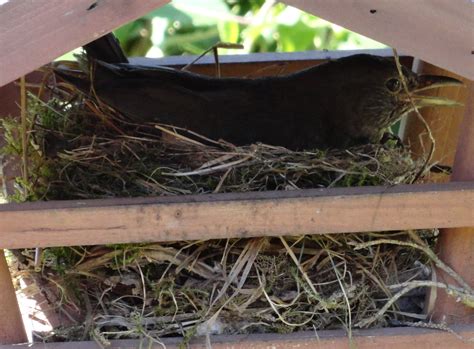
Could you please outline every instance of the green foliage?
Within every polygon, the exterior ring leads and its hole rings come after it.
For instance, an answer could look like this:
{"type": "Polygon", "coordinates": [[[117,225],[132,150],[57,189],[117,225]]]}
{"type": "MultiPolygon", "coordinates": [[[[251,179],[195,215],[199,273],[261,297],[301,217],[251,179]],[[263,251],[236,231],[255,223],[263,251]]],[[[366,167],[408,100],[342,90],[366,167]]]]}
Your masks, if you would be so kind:
{"type": "Polygon", "coordinates": [[[62,275],[66,274],[68,270],[71,270],[74,266],[80,259],[81,256],[75,252],[74,248],[64,247],[55,247],[43,250],[42,260],[42,264],[49,266],[59,274],[62,275]]]}
{"type": "Polygon", "coordinates": [[[288,52],[312,50],[327,50],[384,47],[383,45],[289,6],[271,1],[259,0],[174,0],[169,4],[152,12],[145,16],[120,28],[116,32],[128,56],[149,56],[154,57],[187,54],[200,54],[218,42],[240,43],[244,45],[244,50],[220,50],[220,53],[279,52],[288,52]]]}
{"type": "Polygon", "coordinates": [[[129,23],[116,30],[115,34],[122,44],[124,51],[130,56],[144,56],[149,50],[153,45],[151,37],[153,29],[151,19],[148,17],[144,17],[129,23]]]}

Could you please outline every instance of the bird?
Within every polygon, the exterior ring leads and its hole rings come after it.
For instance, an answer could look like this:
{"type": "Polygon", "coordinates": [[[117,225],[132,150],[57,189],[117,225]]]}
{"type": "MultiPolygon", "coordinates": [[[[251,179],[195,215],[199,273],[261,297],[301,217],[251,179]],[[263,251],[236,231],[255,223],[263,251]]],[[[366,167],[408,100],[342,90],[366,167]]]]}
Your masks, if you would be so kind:
{"type": "Polygon", "coordinates": [[[119,41],[112,32],[83,46],[84,50],[89,58],[90,60],[99,59],[105,62],[110,63],[129,63],[129,61],[121,47],[119,41]]]}
{"type": "Polygon", "coordinates": [[[433,75],[419,75],[402,66],[402,73],[409,93],[407,93],[394,59],[366,54],[358,54],[337,59],[291,74],[257,78],[211,77],[161,66],[144,66],[131,64],[121,52],[118,42],[110,38],[84,46],[93,67],[93,75],[57,66],[55,73],[87,94],[93,90],[100,100],[121,113],[130,121],[136,123],[161,123],[186,129],[214,140],[224,140],[237,146],[258,143],[284,147],[293,150],[345,148],[363,144],[380,142],[387,128],[416,108],[431,106],[455,106],[456,102],[438,97],[424,96],[419,93],[433,88],[463,84],[458,80],[450,77],[433,75]]]}

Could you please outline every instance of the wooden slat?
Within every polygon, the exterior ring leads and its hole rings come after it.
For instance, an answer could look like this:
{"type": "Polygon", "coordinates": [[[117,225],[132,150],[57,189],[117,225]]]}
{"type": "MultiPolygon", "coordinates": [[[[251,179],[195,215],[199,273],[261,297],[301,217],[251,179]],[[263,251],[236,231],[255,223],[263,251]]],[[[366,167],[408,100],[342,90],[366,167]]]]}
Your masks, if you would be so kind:
{"type": "MultiPolygon", "coordinates": [[[[465,113],[464,108],[460,107],[440,107],[436,108],[424,108],[420,110],[425,121],[429,124],[432,134],[436,141],[435,153],[432,160],[448,166],[453,166],[459,135],[461,130],[460,126],[465,113]]],[[[439,96],[451,99],[461,103],[466,104],[468,92],[466,87],[469,83],[469,80],[440,68],[419,60],[415,61],[414,69],[417,73],[422,74],[449,76],[462,80],[466,86],[454,86],[435,89],[426,93],[433,96],[439,96]]],[[[410,145],[410,150],[415,157],[419,157],[425,155],[427,150],[431,148],[431,143],[423,123],[420,119],[413,115],[407,118],[406,127],[403,137],[405,143],[410,145]]]]}
{"type": "Polygon", "coordinates": [[[465,113],[463,121],[461,125],[461,130],[454,163],[452,179],[456,181],[474,181],[474,82],[471,82],[468,86],[468,97],[466,103],[465,113]]]}
{"type": "MultiPolygon", "coordinates": [[[[298,332],[284,335],[278,334],[259,334],[226,336],[222,335],[209,337],[211,346],[206,346],[206,338],[194,338],[187,348],[194,349],[206,349],[210,347],[214,349],[306,349],[320,349],[324,348],[339,349],[355,348],[360,349],[404,349],[408,348],[425,349],[444,349],[448,348],[465,349],[472,349],[472,342],[466,342],[474,336],[474,326],[453,326],[452,330],[465,339],[463,340],[448,332],[417,328],[391,328],[367,330],[354,330],[352,345],[347,337],[346,332],[337,330],[332,331],[308,332],[298,332]]],[[[150,344],[146,339],[142,341],[134,340],[112,340],[107,349],[133,349],[138,348],[161,349],[165,346],[168,349],[180,348],[181,338],[161,338],[162,345],[155,342],[150,344]]],[[[96,341],[83,342],[48,343],[46,348],[55,349],[95,349],[100,348],[96,341]]],[[[0,345],[0,349],[44,349],[46,344],[40,343],[35,344],[13,345],[0,345]]]]}
{"type": "MultiPolygon", "coordinates": [[[[469,285],[474,285],[474,226],[470,225],[467,227],[456,229],[446,229],[441,231],[438,241],[438,247],[440,258],[446,263],[460,274],[469,285]]],[[[469,96],[466,105],[466,110],[464,119],[461,125],[461,131],[453,168],[452,180],[467,181],[474,181],[474,82],[469,85],[469,96]]],[[[474,308],[466,307],[447,296],[445,292],[440,292],[434,308],[434,318],[439,321],[444,320],[450,323],[474,323],[474,308]]],[[[448,275],[438,270],[438,278],[445,280],[451,281],[448,275]]],[[[474,215],[472,211],[470,215],[474,215]]]]}
{"type": "Polygon", "coordinates": [[[3,250],[0,250],[0,328],[0,344],[7,344],[21,343],[27,341],[27,337],[26,334],[13,285],[11,281],[11,277],[5,258],[3,250]]]}
{"type": "MultiPolygon", "coordinates": [[[[320,62],[332,59],[337,59],[357,54],[369,54],[387,57],[393,56],[393,49],[385,48],[380,49],[339,50],[330,50],[326,51],[318,50],[299,52],[271,52],[227,55],[219,55],[219,62],[224,65],[229,64],[255,64],[259,63],[274,64],[283,64],[300,61],[313,61],[320,62]]],[[[198,55],[182,55],[178,56],[170,56],[158,58],[138,57],[130,57],[131,63],[148,66],[158,65],[173,66],[181,66],[186,65],[198,58],[198,55]]],[[[211,53],[200,58],[194,65],[214,65],[215,61],[211,53]]],[[[405,55],[400,54],[401,58],[405,55]]]]}
{"type": "Polygon", "coordinates": [[[325,233],[375,231],[439,227],[455,227],[474,226],[474,182],[461,182],[439,185],[403,185],[392,187],[369,187],[322,189],[282,192],[244,193],[152,198],[43,202],[0,205],[0,248],[16,248],[160,241],[189,240],[235,237],[268,236],[325,233]]]}
{"type": "MultiPolygon", "coordinates": [[[[432,134],[436,141],[436,150],[432,160],[450,166],[454,166],[452,180],[474,180],[474,85],[466,79],[462,79],[468,88],[453,87],[436,90],[431,92],[435,96],[443,96],[465,104],[467,108],[428,108],[421,110],[423,117],[430,127],[432,134]],[[471,90],[471,101],[466,98],[471,90]],[[460,133],[462,137],[458,140],[460,133]]],[[[442,230],[438,239],[437,248],[443,260],[461,275],[469,285],[474,285],[474,227],[468,228],[464,227],[442,230]]],[[[426,312],[438,321],[445,321],[452,323],[474,322],[474,310],[456,302],[444,292],[439,292],[434,288],[429,288],[428,293],[429,301],[426,302],[427,306],[426,312]]],[[[423,124],[417,117],[408,118],[405,136],[405,140],[410,143],[410,149],[415,156],[421,156],[431,145],[423,124]],[[424,136],[420,137],[423,132],[424,136]]],[[[438,67],[416,60],[414,70],[418,73],[460,77],[438,67]]],[[[429,177],[429,181],[444,182],[450,180],[448,175],[437,175],[429,177]]],[[[442,270],[438,269],[436,273],[438,279],[455,284],[442,270]]]]}
{"type": "MultiPolygon", "coordinates": [[[[224,77],[246,77],[269,76],[286,74],[298,71],[320,64],[329,60],[336,59],[362,53],[376,55],[386,57],[394,55],[392,49],[363,49],[365,50],[321,51],[293,52],[289,53],[254,53],[242,55],[224,55],[219,58],[221,66],[221,75],[224,77]]],[[[169,57],[157,58],[135,57],[130,59],[132,63],[141,65],[150,66],[162,65],[176,68],[180,68],[193,61],[198,56],[171,56],[169,57]]],[[[215,63],[212,55],[208,55],[203,57],[189,68],[190,71],[213,76],[215,75],[215,63]]],[[[400,59],[401,63],[409,68],[412,67],[413,58],[400,53],[400,59]]]]}
{"type": "Polygon", "coordinates": [[[152,10],[161,6],[170,0],[55,0],[13,1],[0,1],[0,87],[13,80],[51,61],[65,53],[97,38],[128,22],[141,16],[152,10]]]}
{"type": "Polygon", "coordinates": [[[474,33],[473,29],[474,5],[472,1],[466,0],[418,0],[414,1],[400,0],[331,0],[283,0],[287,4],[295,6],[332,22],[401,50],[409,54],[474,80],[474,33]]]}

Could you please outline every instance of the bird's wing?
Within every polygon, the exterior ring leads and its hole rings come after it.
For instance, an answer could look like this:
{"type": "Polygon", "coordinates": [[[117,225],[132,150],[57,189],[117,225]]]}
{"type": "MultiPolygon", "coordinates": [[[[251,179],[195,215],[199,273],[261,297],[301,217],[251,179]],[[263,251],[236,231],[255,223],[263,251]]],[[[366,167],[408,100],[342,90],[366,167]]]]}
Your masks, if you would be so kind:
{"type": "Polygon", "coordinates": [[[298,119],[302,115],[293,109],[302,103],[291,103],[292,90],[278,85],[279,79],[250,79],[212,78],[160,67],[153,68],[136,66],[125,64],[109,64],[98,61],[93,75],[95,92],[101,100],[124,114],[136,122],[159,122],[189,129],[213,139],[224,139],[236,144],[246,144],[258,141],[273,144],[291,145],[294,141],[293,128],[302,123],[298,119]]]}

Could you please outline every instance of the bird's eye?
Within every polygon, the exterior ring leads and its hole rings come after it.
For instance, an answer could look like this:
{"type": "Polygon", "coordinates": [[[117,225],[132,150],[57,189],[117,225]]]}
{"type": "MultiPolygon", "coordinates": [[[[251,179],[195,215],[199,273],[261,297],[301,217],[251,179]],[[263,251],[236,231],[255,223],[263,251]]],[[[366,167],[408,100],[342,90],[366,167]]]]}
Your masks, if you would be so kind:
{"type": "Polygon", "coordinates": [[[399,91],[401,87],[401,83],[399,79],[393,78],[391,79],[389,79],[386,83],[386,87],[392,92],[397,92],[399,91]]]}

